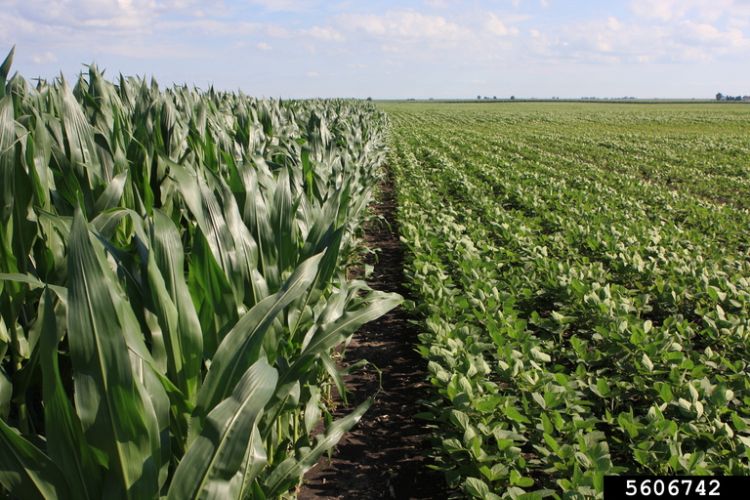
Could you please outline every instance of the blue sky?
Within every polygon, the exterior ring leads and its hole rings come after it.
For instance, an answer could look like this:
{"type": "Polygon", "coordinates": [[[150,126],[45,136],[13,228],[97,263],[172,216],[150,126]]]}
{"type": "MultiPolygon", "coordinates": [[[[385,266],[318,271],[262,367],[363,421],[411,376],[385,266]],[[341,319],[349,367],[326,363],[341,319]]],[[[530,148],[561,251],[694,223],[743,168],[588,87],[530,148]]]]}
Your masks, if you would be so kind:
{"type": "Polygon", "coordinates": [[[184,83],[245,91],[252,95],[275,97],[351,96],[376,98],[506,96],[569,97],[594,96],[679,97],[711,97],[717,92],[750,95],[750,0],[631,0],[613,1],[573,0],[415,0],[411,1],[193,0],[0,0],[0,51],[16,45],[15,69],[26,77],[74,76],[87,63],[95,62],[113,77],[119,73],[155,76],[161,84],[184,83]]]}

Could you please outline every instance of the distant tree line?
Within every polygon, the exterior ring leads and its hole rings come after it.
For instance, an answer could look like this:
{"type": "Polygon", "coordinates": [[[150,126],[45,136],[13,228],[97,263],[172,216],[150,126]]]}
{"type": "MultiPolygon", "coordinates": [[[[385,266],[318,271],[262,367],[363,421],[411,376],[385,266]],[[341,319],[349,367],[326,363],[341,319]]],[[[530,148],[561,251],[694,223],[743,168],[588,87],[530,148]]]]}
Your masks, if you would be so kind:
{"type": "Polygon", "coordinates": [[[632,96],[612,97],[606,97],[588,96],[584,96],[580,98],[582,99],[580,100],[614,100],[618,101],[623,100],[636,100],[636,97],[632,96]]]}
{"type": "Polygon", "coordinates": [[[750,101],[750,95],[745,95],[743,96],[739,95],[735,96],[725,95],[720,92],[715,95],[716,101],[750,101]]]}

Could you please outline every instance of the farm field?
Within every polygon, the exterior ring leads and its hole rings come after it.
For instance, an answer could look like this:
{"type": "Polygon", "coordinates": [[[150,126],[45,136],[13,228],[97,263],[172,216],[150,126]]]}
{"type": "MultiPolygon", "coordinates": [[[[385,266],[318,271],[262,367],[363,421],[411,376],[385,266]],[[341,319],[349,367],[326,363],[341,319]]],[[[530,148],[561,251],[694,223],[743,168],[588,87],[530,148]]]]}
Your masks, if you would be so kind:
{"type": "Polygon", "coordinates": [[[10,73],[13,51],[0,66],[0,498],[358,498],[382,494],[395,498],[600,497],[604,474],[750,474],[750,383],[747,360],[750,330],[750,108],[745,105],[511,103],[501,104],[377,104],[361,100],[276,100],[124,77],[109,82],[94,64],[75,80],[29,81],[10,73]],[[434,464],[425,437],[432,436],[434,464]]]}
{"type": "Polygon", "coordinates": [[[364,281],[347,277],[361,250],[360,229],[384,160],[386,133],[384,115],[368,103],[336,100],[284,102],[182,86],[161,89],[155,81],[122,77],[111,83],[93,66],[75,82],[59,80],[31,85],[17,74],[6,82],[13,53],[0,66],[0,481],[2,498],[275,498],[291,496],[301,477],[357,423],[373,401],[368,397],[335,420],[330,412],[331,393],[346,394],[334,357],[354,331],[400,304],[400,295],[371,290],[364,281]]]}
{"type": "Polygon", "coordinates": [[[369,500],[609,500],[627,497],[750,497],[750,64],[750,0],[473,1],[169,0],[5,0],[0,11],[0,372],[0,500],[369,500]]]}
{"type": "Polygon", "coordinates": [[[401,235],[410,255],[406,271],[421,324],[419,350],[429,364],[430,379],[438,395],[424,416],[437,427],[439,463],[452,487],[471,497],[571,495],[601,495],[604,474],[750,474],[750,380],[747,375],[750,326],[750,142],[750,108],[742,105],[679,105],[516,103],[511,104],[383,104],[392,124],[388,164],[395,174],[401,235]]]}

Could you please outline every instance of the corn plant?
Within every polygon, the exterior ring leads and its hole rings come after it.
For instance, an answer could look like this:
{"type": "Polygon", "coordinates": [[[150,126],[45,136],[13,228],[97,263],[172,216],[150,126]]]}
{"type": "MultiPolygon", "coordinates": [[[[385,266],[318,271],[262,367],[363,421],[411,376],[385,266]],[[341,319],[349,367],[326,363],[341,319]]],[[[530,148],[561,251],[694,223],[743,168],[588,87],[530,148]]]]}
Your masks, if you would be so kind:
{"type": "Polygon", "coordinates": [[[8,78],[13,52],[0,67],[0,347],[0,483],[5,492],[21,498],[272,498],[289,495],[304,473],[365,413],[370,401],[362,402],[350,415],[334,421],[324,402],[333,384],[345,396],[345,387],[333,357],[358,327],[398,305],[401,297],[371,290],[365,283],[345,277],[359,244],[358,230],[384,158],[384,116],[369,105],[344,101],[286,102],[254,99],[245,95],[179,87],[161,90],[154,81],[122,77],[110,83],[94,65],[71,86],[64,78],[31,86],[18,75],[8,78]]]}

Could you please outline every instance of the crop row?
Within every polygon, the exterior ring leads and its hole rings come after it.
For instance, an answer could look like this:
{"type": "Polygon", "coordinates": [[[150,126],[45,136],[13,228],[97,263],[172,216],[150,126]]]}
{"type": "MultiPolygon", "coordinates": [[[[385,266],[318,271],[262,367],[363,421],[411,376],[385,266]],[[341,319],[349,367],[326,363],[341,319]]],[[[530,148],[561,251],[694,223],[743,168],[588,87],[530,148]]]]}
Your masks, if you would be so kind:
{"type": "MultiPolygon", "coordinates": [[[[397,176],[402,236],[412,254],[408,271],[424,321],[420,351],[429,360],[430,376],[440,395],[429,415],[440,430],[440,460],[451,485],[474,497],[571,495],[600,496],[604,475],[620,473],[687,474],[750,474],[750,381],[747,376],[750,299],[747,226],[750,216],[740,208],[711,202],[722,196],[722,184],[703,184],[682,171],[683,189],[669,189],[630,166],[640,145],[628,141],[626,132],[635,132],[644,119],[634,112],[609,134],[600,134],[599,141],[612,142],[619,152],[615,160],[602,164],[598,151],[584,138],[596,135],[598,129],[541,127],[546,143],[535,139],[543,109],[499,108],[494,114],[456,109],[446,115],[395,109],[391,163],[397,176]]],[[[568,116],[557,108],[548,115],[575,123],[621,116],[571,107],[568,116]]],[[[668,119],[660,130],[662,138],[675,128],[668,119]]],[[[697,162],[709,164],[714,156],[706,150],[697,162]]],[[[680,155],[681,141],[675,140],[669,154],[680,155]]],[[[703,123],[707,135],[723,133],[703,123]]]]}
{"type": "Polygon", "coordinates": [[[71,87],[66,81],[39,82],[34,89],[18,75],[8,80],[11,56],[0,66],[0,481],[2,493],[21,498],[274,498],[288,495],[303,475],[361,417],[369,401],[335,422],[326,404],[334,383],[345,398],[345,389],[332,353],[360,326],[399,304],[400,296],[372,291],[362,282],[345,278],[358,247],[357,232],[384,157],[385,117],[371,106],[343,101],[282,102],[183,87],[160,90],[155,82],[130,77],[109,83],[94,66],[71,87]]]}

